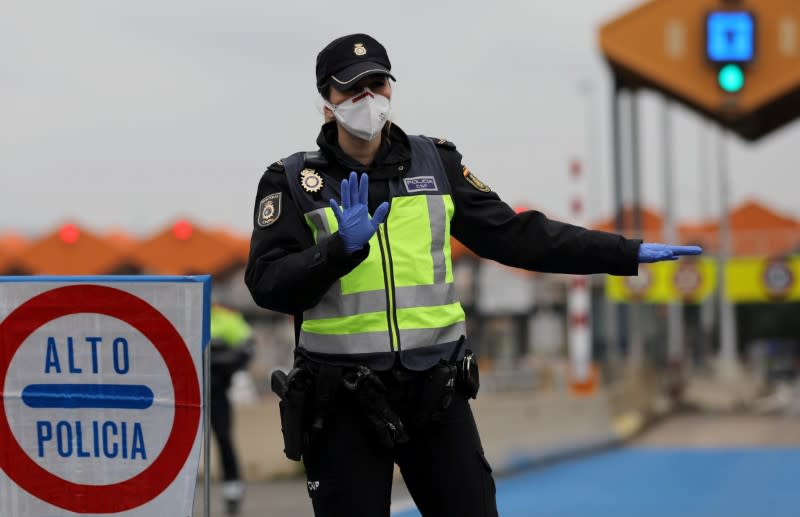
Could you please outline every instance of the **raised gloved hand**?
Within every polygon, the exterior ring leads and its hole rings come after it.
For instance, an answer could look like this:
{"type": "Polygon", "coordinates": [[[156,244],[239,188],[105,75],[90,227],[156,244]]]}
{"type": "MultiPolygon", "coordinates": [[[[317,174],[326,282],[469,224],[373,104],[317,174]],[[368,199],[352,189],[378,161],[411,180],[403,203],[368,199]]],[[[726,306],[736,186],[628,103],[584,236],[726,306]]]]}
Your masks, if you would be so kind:
{"type": "Polygon", "coordinates": [[[382,203],[375,211],[371,219],[368,212],[368,177],[366,173],[362,174],[359,182],[356,172],[352,171],[349,179],[341,180],[341,207],[333,198],[329,201],[339,225],[339,234],[344,242],[346,253],[352,253],[362,248],[367,243],[377,230],[378,226],[385,220],[389,207],[388,202],[382,203]]]}
{"type": "Polygon", "coordinates": [[[698,246],[676,246],[657,243],[642,243],[639,248],[638,257],[639,263],[650,263],[667,260],[677,260],[679,256],[688,255],[698,255],[702,253],[702,248],[698,246]]]}

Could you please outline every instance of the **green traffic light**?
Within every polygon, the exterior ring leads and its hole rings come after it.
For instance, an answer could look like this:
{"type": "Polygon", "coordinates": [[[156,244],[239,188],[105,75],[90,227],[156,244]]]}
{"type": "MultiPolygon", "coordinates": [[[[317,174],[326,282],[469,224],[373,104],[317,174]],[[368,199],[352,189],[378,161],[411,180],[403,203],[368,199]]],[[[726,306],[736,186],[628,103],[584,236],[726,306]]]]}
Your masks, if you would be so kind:
{"type": "Polygon", "coordinates": [[[739,91],[743,88],[745,80],[744,74],[742,69],[739,65],[733,64],[727,64],[720,69],[718,76],[718,84],[723,90],[729,93],[735,93],[739,91]]]}

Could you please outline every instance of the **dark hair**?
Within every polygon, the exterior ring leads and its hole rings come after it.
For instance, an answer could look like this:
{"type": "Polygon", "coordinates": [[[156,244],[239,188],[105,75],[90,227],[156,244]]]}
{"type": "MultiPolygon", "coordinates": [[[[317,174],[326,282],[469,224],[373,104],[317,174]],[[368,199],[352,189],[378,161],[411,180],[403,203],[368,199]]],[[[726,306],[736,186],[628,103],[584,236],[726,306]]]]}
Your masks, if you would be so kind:
{"type": "Polygon", "coordinates": [[[326,84],[319,88],[318,87],[319,92],[323,98],[327,101],[330,101],[331,86],[328,82],[326,84]]]}

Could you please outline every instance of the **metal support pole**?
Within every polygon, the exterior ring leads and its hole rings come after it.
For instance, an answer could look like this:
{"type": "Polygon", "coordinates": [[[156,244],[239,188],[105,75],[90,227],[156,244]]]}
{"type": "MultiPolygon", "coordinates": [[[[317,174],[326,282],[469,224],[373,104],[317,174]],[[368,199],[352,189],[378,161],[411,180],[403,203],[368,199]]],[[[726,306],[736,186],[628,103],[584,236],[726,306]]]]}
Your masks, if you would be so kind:
{"type": "MultiPolygon", "coordinates": [[[[698,217],[704,221],[710,218],[712,214],[709,204],[711,197],[713,178],[709,157],[710,152],[708,124],[701,118],[698,124],[698,167],[699,171],[697,175],[698,183],[697,187],[698,197],[698,217]]],[[[708,368],[712,347],[711,341],[715,322],[715,308],[719,292],[718,288],[713,294],[703,301],[700,307],[700,348],[698,355],[700,364],[694,365],[708,368]]]]}
{"type": "MultiPolygon", "coordinates": [[[[613,203],[614,225],[616,233],[622,233],[624,225],[623,217],[622,160],[621,118],[620,113],[621,107],[620,96],[621,88],[618,80],[615,76],[612,90],[611,107],[612,137],[612,159],[613,203]]],[[[625,338],[623,334],[622,322],[624,321],[627,307],[619,302],[609,313],[608,324],[608,337],[609,349],[613,349],[614,353],[609,357],[614,361],[623,355],[623,345],[625,338]]],[[[612,362],[612,371],[618,371],[619,362],[612,362]]]]}
{"type": "Polygon", "coordinates": [[[620,112],[621,110],[621,87],[615,83],[612,94],[612,118],[613,156],[613,205],[615,225],[615,231],[620,232],[624,231],[623,206],[623,180],[621,118],[620,112]]]}
{"type": "MultiPolygon", "coordinates": [[[[676,226],[674,200],[674,186],[673,177],[674,173],[673,158],[674,153],[670,112],[671,102],[665,98],[662,109],[662,117],[661,121],[663,160],[664,218],[664,240],[668,243],[677,243],[678,236],[676,226]]],[[[679,301],[674,301],[668,304],[667,311],[667,356],[669,363],[678,366],[682,360],[684,354],[683,347],[684,328],[682,314],[684,305],[679,301]]]]}
{"type": "MultiPolygon", "coordinates": [[[[598,146],[599,142],[595,113],[595,107],[594,100],[595,88],[592,82],[588,79],[581,82],[580,91],[585,97],[585,148],[584,171],[586,187],[585,200],[585,221],[589,220],[591,213],[589,209],[593,201],[591,194],[593,181],[597,181],[600,170],[600,154],[598,146]]],[[[611,339],[609,330],[604,351],[604,359],[612,368],[617,366],[619,362],[619,348],[615,345],[616,341],[611,339]]],[[[606,325],[610,327],[614,324],[609,322],[611,313],[615,310],[614,303],[607,299],[601,302],[606,325]]],[[[590,301],[592,301],[592,283],[591,278],[588,283],[590,301]]],[[[595,339],[593,336],[589,345],[593,348],[595,339]]],[[[590,330],[594,332],[595,324],[591,323],[590,330]]],[[[592,357],[596,351],[592,349],[592,357]]],[[[590,307],[590,317],[593,312],[590,307]]]]}
{"type": "MultiPolygon", "coordinates": [[[[629,99],[629,122],[630,126],[629,140],[631,164],[632,201],[633,237],[643,238],[642,218],[641,179],[641,163],[639,149],[639,122],[638,95],[632,89],[629,99]]],[[[638,367],[642,365],[644,354],[644,347],[641,329],[641,303],[635,300],[629,303],[630,309],[629,327],[630,347],[628,362],[629,366],[638,367]]]]}
{"type": "MultiPolygon", "coordinates": [[[[585,131],[584,172],[589,193],[593,192],[591,187],[599,176],[600,168],[600,152],[598,147],[599,139],[594,101],[595,87],[591,81],[586,80],[581,83],[581,92],[585,97],[585,131]]],[[[593,215],[589,209],[593,200],[589,194],[586,200],[586,215],[588,221],[593,215]]]]}
{"type": "Polygon", "coordinates": [[[210,506],[210,469],[211,465],[210,456],[210,436],[211,432],[210,421],[210,352],[211,346],[206,346],[203,355],[203,453],[204,461],[203,484],[204,517],[208,517],[211,515],[210,506]]]}
{"type": "Polygon", "coordinates": [[[725,266],[731,255],[731,233],[729,217],[729,194],[730,185],[728,165],[726,130],[718,130],[717,145],[720,199],[720,226],[718,264],[718,281],[720,297],[720,331],[719,372],[722,379],[728,381],[735,381],[739,376],[735,311],[733,304],[727,298],[727,289],[725,281],[725,266]]]}
{"type": "Polygon", "coordinates": [[[639,98],[636,90],[631,90],[629,99],[630,135],[631,176],[632,196],[632,226],[636,237],[640,239],[643,235],[642,192],[642,184],[639,119],[639,98]]]}

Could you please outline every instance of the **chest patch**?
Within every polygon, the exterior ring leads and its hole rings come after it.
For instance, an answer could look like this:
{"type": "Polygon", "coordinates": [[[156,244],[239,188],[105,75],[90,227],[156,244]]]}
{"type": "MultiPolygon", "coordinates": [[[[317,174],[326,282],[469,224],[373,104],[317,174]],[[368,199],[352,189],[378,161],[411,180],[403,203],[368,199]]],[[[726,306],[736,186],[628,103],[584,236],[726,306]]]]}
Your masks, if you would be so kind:
{"type": "Polygon", "coordinates": [[[303,169],[300,174],[300,182],[303,189],[309,193],[315,193],[320,191],[323,187],[324,181],[321,175],[312,169],[303,169]]]}
{"type": "Polygon", "coordinates": [[[419,191],[431,191],[436,192],[438,190],[434,176],[419,176],[421,177],[405,178],[403,179],[407,192],[411,193],[419,191]]]}
{"type": "Polygon", "coordinates": [[[282,193],[279,192],[263,197],[259,204],[257,224],[261,227],[267,227],[271,225],[279,218],[281,211],[281,201],[282,193]]]}

